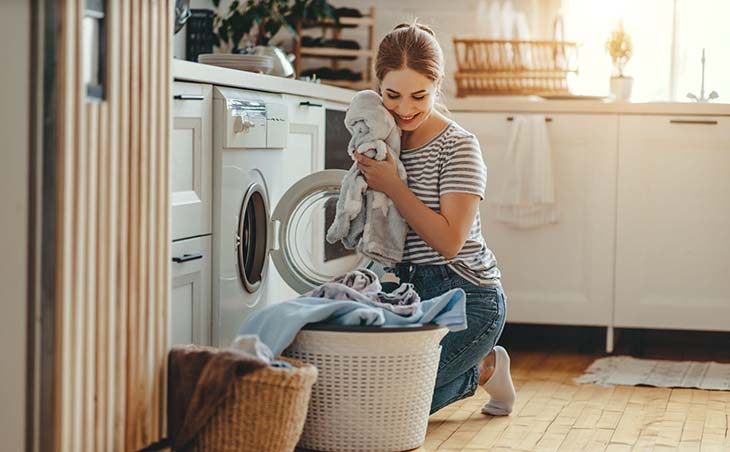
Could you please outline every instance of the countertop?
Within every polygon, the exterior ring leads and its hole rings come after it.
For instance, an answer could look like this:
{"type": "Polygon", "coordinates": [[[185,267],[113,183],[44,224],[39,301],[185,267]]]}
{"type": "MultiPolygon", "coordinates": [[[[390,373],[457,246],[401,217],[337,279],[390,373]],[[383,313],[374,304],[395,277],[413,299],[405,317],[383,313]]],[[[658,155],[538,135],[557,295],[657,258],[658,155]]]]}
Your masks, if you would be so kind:
{"type": "Polygon", "coordinates": [[[204,83],[208,83],[220,86],[234,87],[276,93],[281,93],[313,98],[343,103],[349,103],[355,91],[338,87],[255,73],[224,68],[181,60],[174,59],[172,66],[173,77],[175,80],[204,83]]]}
{"type": "Polygon", "coordinates": [[[666,102],[648,102],[644,103],[598,100],[547,100],[534,96],[515,97],[493,96],[472,96],[458,99],[450,99],[446,104],[450,111],[457,112],[482,112],[567,113],[660,115],[673,115],[692,116],[697,115],[730,116],[730,104],[712,103],[666,102]]]}
{"type": "MultiPolygon", "coordinates": [[[[665,102],[651,102],[643,103],[596,100],[547,100],[533,96],[472,96],[464,98],[447,99],[446,107],[453,112],[538,113],[614,114],[704,116],[730,116],[730,104],[713,103],[665,102]]],[[[175,59],[172,65],[173,76],[175,80],[205,83],[263,91],[296,95],[343,103],[348,103],[356,91],[332,86],[224,68],[175,59]]]]}

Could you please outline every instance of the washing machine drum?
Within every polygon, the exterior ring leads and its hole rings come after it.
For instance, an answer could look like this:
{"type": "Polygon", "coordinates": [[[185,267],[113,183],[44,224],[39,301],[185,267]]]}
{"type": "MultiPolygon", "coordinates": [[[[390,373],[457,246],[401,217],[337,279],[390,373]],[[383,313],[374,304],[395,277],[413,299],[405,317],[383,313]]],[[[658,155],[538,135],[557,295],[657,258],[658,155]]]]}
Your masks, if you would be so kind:
{"type": "Polygon", "coordinates": [[[374,268],[378,265],[353,250],[348,250],[339,242],[331,244],[326,241],[326,232],[334,218],[342,180],[347,172],[343,170],[324,170],[302,178],[289,188],[269,216],[267,194],[264,184],[252,184],[247,190],[241,207],[236,248],[239,272],[241,280],[248,291],[254,292],[265,278],[267,258],[269,253],[280,275],[289,286],[299,293],[304,293],[321,284],[331,280],[336,276],[356,268],[374,268]]]}

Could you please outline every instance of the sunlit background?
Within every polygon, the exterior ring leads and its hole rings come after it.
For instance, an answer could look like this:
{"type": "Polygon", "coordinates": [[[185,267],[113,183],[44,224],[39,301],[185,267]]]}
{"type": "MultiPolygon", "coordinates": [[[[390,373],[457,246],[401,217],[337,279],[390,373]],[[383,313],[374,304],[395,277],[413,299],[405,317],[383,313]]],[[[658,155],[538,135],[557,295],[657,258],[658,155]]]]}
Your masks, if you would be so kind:
{"type": "Polygon", "coordinates": [[[685,96],[690,91],[699,97],[701,85],[701,56],[703,47],[706,53],[705,96],[714,89],[719,95],[718,102],[730,102],[730,0],[562,0],[562,11],[565,19],[566,39],[580,42],[579,57],[580,73],[571,83],[572,91],[581,94],[608,94],[611,62],[605,50],[606,38],[619,20],[623,20],[625,30],[633,41],[634,53],[626,67],[625,74],[634,78],[632,101],[692,101],[685,96]]]}
{"type": "MultiPolygon", "coordinates": [[[[562,15],[565,28],[564,39],[579,42],[579,75],[570,79],[570,87],[574,94],[610,95],[611,60],[605,49],[606,38],[621,19],[633,43],[634,53],[627,65],[625,74],[634,78],[631,100],[636,102],[659,101],[692,102],[686,96],[688,92],[700,96],[702,48],[706,50],[705,97],[714,89],[719,95],[715,102],[730,102],[730,0],[397,0],[328,0],[335,7],[356,7],[365,10],[371,6],[377,9],[376,37],[381,37],[399,23],[417,18],[434,29],[444,50],[447,76],[445,91],[450,98],[455,94],[452,75],[456,70],[452,37],[481,37],[499,39],[490,27],[489,9],[497,5],[504,7],[507,3],[529,30],[524,39],[555,39],[553,24],[556,17],[562,15]]],[[[367,40],[365,27],[348,30],[348,37],[365,44],[367,40]]],[[[190,0],[193,8],[214,8],[212,0],[190,0]]],[[[283,30],[277,44],[286,49],[291,48],[291,37],[283,30]]],[[[364,69],[361,61],[341,61],[341,66],[359,71],[364,69]]],[[[178,52],[184,56],[183,33],[178,33],[178,52]]],[[[220,11],[226,11],[232,0],[220,0],[220,11]]],[[[304,61],[304,68],[321,65],[321,61],[304,61]]]]}

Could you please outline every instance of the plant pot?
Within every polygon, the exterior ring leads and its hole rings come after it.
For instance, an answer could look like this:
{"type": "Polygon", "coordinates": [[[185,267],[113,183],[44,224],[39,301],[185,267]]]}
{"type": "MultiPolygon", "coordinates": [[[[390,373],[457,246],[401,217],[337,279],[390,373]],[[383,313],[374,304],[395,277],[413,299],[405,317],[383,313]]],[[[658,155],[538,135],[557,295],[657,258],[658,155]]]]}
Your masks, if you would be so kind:
{"type": "Polygon", "coordinates": [[[626,101],[630,100],[633,83],[633,77],[624,77],[620,76],[618,77],[611,77],[610,84],[610,91],[614,96],[616,100],[622,101],[626,101]]]}

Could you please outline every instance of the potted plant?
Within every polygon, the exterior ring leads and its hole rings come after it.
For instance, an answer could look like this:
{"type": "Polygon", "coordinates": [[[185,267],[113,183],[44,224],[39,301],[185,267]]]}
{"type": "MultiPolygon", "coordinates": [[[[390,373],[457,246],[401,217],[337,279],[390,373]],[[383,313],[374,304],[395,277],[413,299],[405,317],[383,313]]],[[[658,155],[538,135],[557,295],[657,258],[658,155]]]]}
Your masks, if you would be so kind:
{"type": "Polygon", "coordinates": [[[612,31],[606,42],[606,48],[613,62],[614,74],[611,78],[611,93],[619,100],[628,100],[631,95],[631,91],[633,83],[633,78],[624,75],[624,69],[633,52],[632,42],[630,36],[624,31],[623,22],[619,22],[617,28],[612,31]]]}
{"type": "MultiPolygon", "coordinates": [[[[300,39],[295,30],[298,22],[316,22],[326,18],[339,22],[334,13],[334,9],[324,0],[248,0],[242,1],[234,0],[230,5],[226,14],[222,15],[216,10],[214,20],[214,44],[220,48],[228,47],[232,53],[247,53],[270,56],[274,58],[274,74],[288,77],[293,76],[294,72],[289,58],[280,48],[269,45],[271,40],[282,28],[288,30],[294,39],[300,39]],[[244,36],[248,37],[248,42],[241,46],[244,36]]],[[[220,4],[220,0],[212,0],[217,10],[220,4]]]]}

